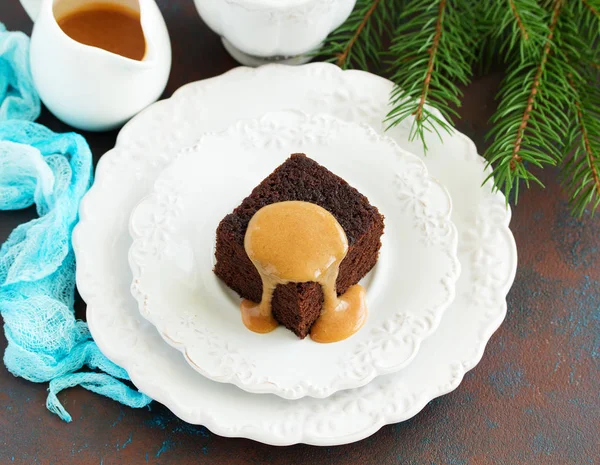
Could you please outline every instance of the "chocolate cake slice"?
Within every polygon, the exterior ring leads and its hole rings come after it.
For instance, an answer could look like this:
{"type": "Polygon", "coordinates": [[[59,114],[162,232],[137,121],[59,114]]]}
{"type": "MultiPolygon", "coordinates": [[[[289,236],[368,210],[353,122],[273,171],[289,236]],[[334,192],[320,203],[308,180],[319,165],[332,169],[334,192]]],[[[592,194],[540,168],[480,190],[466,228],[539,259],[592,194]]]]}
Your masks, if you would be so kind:
{"type": "MultiPolygon", "coordinates": [[[[262,281],[255,267],[248,257],[244,247],[244,238],[249,221],[258,210],[269,204],[285,201],[302,201],[314,203],[329,211],[337,220],[347,235],[349,248],[346,256],[340,265],[339,273],[336,283],[336,290],[339,296],[366,275],[377,262],[384,226],[383,217],[376,208],[369,203],[368,199],[345,181],[303,154],[294,154],[258,185],[246,199],[220,222],[217,231],[215,274],[242,297],[259,303],[262,296],[262,281]]],[[[323,293],[320,285],[315,282],[279,284],[274,293],[271,305],[273,314],[276,320],[301,338],[307,337],[311,327],[320,314],[323,303],[323,293]]]]}

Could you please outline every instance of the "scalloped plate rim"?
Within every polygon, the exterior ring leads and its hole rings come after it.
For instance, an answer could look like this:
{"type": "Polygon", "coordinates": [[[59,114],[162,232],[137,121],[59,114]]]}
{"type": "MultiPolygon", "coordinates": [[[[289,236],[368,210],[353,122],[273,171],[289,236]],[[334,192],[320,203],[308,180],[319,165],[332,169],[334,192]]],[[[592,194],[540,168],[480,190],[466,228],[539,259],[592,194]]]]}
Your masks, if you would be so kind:
{"type": "MultiPolygon", "coordinates": [[[[243,437],[274,445],[288,445],[298,443],[305,443],[317,445],[335,445],[353,442],[369,436],[386,424],[403,421],[415,415],[431,400],[456,389],[466,372],[472,369],[481,359],[489,339],[502,322],[506,314],[506,296],[515,278],[517,263],[517,254],[515,240],[509,228],[511,213],[509,207],[496,227],[503,237],[509,263],[509,270],[496,290],[501,296],[495,307],[495,317],[488,322],[482,330],[482,340],[463,359],[450,362],[456,367],[454,377],[448,382],[436,386],[412,401],[410,408],[401,412],[383,413],[366,426],[331,437],[312,434],[304,429],[281,436],[276,436],[263,427],[247,425],[233,427],[205,412],[182,407],[173,394],[157,383],[147,378],[136,362],[127,355],[116,350],[108,342],[100,326],[103,316],[104,304],[95,292],[93,274],[82,267],[77,267],[77,283],[83,297],[88,303],[88,321],[91,332],[101,350],[112,360],[127,369],[134,383],[156,400],[164,404],[179,417],[191,423],[203,424],[216,434],[228,437],[243,437]]],[[[246,68],[235,68],[221,75],[201,81],[186,84],[177,90],[170,99],[161,101],[143,111],[123,128],[118,137],[116,146],[101,158],[98,164],[96,181],[80,205],[80,223],[76,226],[73,236],[73,243],[78,260],[86,257],[84,233],[94,226],[91,205],[100,192],[100,182],[105,182],[104,175],[110,162],[109,157],[114,157],[124,143],[125,136],[139,119],[156,112],[159,105],[166,107],[181,99],[184,94],[200,88],[206,89],[218,83],[230,85],[233,79],[261,78],[268,73],[290,73],[280,65],[268,65],[258,69],[246,68]]],[[[391,83],[384,78],[366,72],[353,70],[343,71],[331,64],[315,63],[295,68],[292,72],[302,73],[305,78],[312,73],[327,73],[328,77],[340,81],[347,87],[352,87],[356,80],[369,79],[373,84],[391,90],[391,83]]],[[[479,155],[472,141],[457,131],[456,136],[466,144],[466,152],[471,162],[479,164],[483,172],[486,161],[479,155]]],[[[501,193],[496,193],[495,204],[505,204],[504,197],[501,193]]]]}
{"type": "MultiPolygon", "coordinates": [[[[318,398],[325,398],[340,390],[351,389],[363,386],[379,376],[393,373],[407,366],[417,354],[422,342],[433,334],[437,328],[445,311],[455,299],[455,285],[460,275],[460,263],[457,256],[458,233],[451,220],[452,202],[449,194],[444,185],[430,175],[425,163],[417,156],[401,148],[393,139],[377,133],[374,129],[364,123],[352,123],[324,114],[310,115],[300,111],[288,110],[282,111],[270,112],[257,118],[238,120],[223,131],[204,134],[199,142],[178,152],[171,163],[162,170],[154,182],[151,192],[138,202],[132,211],[129,223],[129,233],[133,241],[128,254],[129,263],[133,274],[132,285],[132,293],[137,300],[140,314],[155,327],[165,342],[181,352],[190,366],[204,376],[216,382],[231,383],[248,392],[258,394],[275,394],[289,400],[295,400],[307,396],[318,398]],[[373,363],[370,370],[361,377],[354,379],[339,378],[335,383],[318,385],[304,378],[296,384],[286,387],[274,382],[274,375],[266,374],[267,380],[252,382],[252,378],[242,378],[234,376],[227,376],[220,371],[208,368],[189,353],[187,344],[181,337],[177,340],[168,334],[165,328],[166,322],[160,322],[160,316],[169,312],[165,309],[155,310],[148,309],[146,303],[152,296],[148,292],[139,290],[142,285],[142,265],[137,262],[133,252],[144,237],[136,231],[135,222],[141,220],[140,207],[149,203],[157,194],[157,190],[166,176],[173,177],[173,171],[182,170],[183,164],[202,156],[201,151],[207,150],[203,142],[207,137],[221,139],[241,125],[248,127],[258,124],[263,121],[271,122],[289,115],[302,119],[328,119],[348,129],[360,129],[365,131],[364,138],[376,136],[378,144],[391,144],[390,153],[415,163],[423,171],[417,175],[432,184],[442,193],[447,206],[438,219],[448,227],[449,243],[438,253],[447,253],[449,258],[448,273],[443,275],[441,284],[447,292],[445,300],[436,304],[432,325],[415,340],[411,340],[412,350],[408,355],[394,363],[387,359],[385,365],[373,363]]],[[[154,210],[144,212],[150,216],[154,210]]],[[[347,180],[352,186],[353,180],[347,180]]],[[[358,340],[352,339],[356,345],[358,340]]]]}

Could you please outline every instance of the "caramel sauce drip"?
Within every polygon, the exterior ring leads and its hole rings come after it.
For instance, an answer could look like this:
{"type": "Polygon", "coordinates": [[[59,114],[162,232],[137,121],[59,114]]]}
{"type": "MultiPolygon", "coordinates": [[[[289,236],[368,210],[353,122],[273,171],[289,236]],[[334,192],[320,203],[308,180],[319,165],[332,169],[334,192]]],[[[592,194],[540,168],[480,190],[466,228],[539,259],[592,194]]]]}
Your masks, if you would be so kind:
{"type": "Polygon", "coordinates": [[[316,342],[323,343],[336,342],[345,339],[358,331],[365,323],[368,312],[366,305],[365,294],[365,289],[359,285],[354,285],[348,289],[345,293],[329,306],[325,305],[325,309],[315,323],[311,329],[311,339],[316,342]]]}
{"type": "Polygon", "coordinates": [[[66,15],[58,20],[58,24],[65,34],[74,40],[85,45],[96,47],[124,57],[139,61],[143,59],[146,49],[146,44],[139,13],[123,6],[107,3],[94,3],[66,15]]]}
{"type": "Polygon", "coordinates": [[[367,311],[364,289],[358,285],[353,286],[343,295],[338,298],[336,291],[336,282],[340,265],[348,250],[348,242],[345,232],[332,214],[315,204],[298,201],[287,201],[268,205],[260,209],[251,219],[245,237],[245,250],[261,277],[263,288],[261,303],[255,303],[244,299],[241,304],[242,319],[247,328],[257,333],[268,333],[279,325],[272,315],[271,303],[276,285],[292,282],[317,282],[322,286],[324,297],[323,311],[311,330],[311,338],[320,343],[336,342],[347,338],[360,329],[366,320],[367,311]]]}

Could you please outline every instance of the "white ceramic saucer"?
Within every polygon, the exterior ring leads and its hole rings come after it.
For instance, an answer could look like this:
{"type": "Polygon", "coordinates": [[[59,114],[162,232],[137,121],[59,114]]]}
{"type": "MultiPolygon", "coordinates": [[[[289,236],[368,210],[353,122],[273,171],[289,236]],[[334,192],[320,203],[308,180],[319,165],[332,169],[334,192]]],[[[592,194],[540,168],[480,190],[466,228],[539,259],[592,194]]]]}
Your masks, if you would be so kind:
{"type": "Polygon", "coordinates": [[[156,326],[163,339],[181,351],[193,368],[214,381],[232,383],[249,392],[276,394],[287,399],[297,399],[306,396],[324,398],[339,390],[363,386],[377,376],[397,371],[408,364],[416,354],[422,341],[434,332],[444,311],[454,299],[455,285],[459,275],[456,229],[450,220],[451,202],[447,191],[427,174],[425,164],[417,157],[402,150],[392,139],[378,134],[366,124],[347,122],[328,115],[311,116],[295,111],[269,113],[261,118],[240,121],[222,133],[205,135],[197,145],[182,152],[160,175],[152,192],[133,210],[130,229],[134,240],[129,256],[133,274],[132,293],[137,298],[141,314],[156,326]],[[301,340],[283,326],[266,335],[251,332],[242,323],[239,307],[240,298],[227,289],[213,273],[215,232],[221,219],[238,205],[245,196],[292,153],[301,151],[340,176],[367,196],[386,218],[381,254],[376,267],[363,281],[367,294],[369,315],[364,327],[350,338],[333,344],[319,344],[308,338],[301,340]]]}
{"type": "MultiPolygon", "coordinates": [[[[318,445],[334,445],[357,441],[374,433],[385,424],[403,421],[415,415],[432,399],[456,389],[465,373],[480,361],[487,341],[503,320],[506,310],[505,297],[513,281],[516,268],[516,247],[509,227],[510,213],[502,195],[481,184],[489,174],[473,143],[462,134],[445,135],[442,143],[434,134],[427,138],[429,151],[423,158],[430,173],[445,185],[453,200],[452,219],[459,232],[459,257],[462,267],[454,303],[448,308],[435,334],[423,343],[412,363],[396,374],[379,377],[360,389],[342,391],[322,400],[308,397],[290,402],[277,396],[248,394],[236,387],[210,381],[189,367],[179,352],[163,342],[156,329],[139,314],[137,303],[130,293],[131,274],[126,257],[131,242],[127,226],[132,208],[150,191],[159,172],[181,148],[192,145],[207,131],[223,130],[237,120],[291,108],[310,113],[330,113],[348,121],[366,122],[381,132],[393,83],[368,73],[341,70],[333,65],[318,63],[297,67],[270,65],[256,69],[238,68],[218,77],[184,86],[170,99],[156,103],[134,118],[120,133],[116,147],[102,157],[96,171],[96,182],[81,204],[81,220],[74,233],[78,288],[87,304],[87,319],[93,337],[106,356],[126,369],[137,387],[190,423],[203,424],[219,435],[249,438],[278,446],[300,442],[318,445]]],[[[423,156],[420,141],[409,141],[410,120],[386,133],[408,151],[423,156]]]]}

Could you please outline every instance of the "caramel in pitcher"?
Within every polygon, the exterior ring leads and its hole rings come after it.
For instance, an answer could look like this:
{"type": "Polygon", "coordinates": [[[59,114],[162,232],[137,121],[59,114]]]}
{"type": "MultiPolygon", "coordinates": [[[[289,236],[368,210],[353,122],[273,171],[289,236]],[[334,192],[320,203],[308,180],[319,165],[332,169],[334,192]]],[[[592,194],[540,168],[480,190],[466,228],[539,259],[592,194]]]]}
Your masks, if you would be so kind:
{"type": "Polygon", "coordinates": [[[85,45],[97,47],[133,60],[142,60],[146,50],[146,43],[140,20],[140,16],[138,12],[122,6],[109,3],[94,3],[69,13],[58,20],[58,24],[65,34],[72,39],[85,45]]]}

